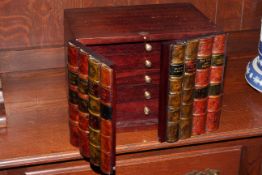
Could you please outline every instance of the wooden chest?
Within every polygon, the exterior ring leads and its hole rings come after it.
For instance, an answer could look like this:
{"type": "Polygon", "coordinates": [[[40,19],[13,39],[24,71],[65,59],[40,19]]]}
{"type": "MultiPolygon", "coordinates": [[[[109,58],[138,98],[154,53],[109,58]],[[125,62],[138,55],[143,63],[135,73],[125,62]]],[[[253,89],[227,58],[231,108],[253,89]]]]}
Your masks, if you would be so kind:
{"type": "MultiPolygon", "coordinates": [[[[69,44],[68,56],[69,78],[69,94],[71,141],[73,145],[80,145],[80,152],[88,158],[90,148],[90,162],[96,165],[101,163],[95,160],[100,159],[100,150],[106,149],[108,154],[101,152],[101,161],[109,160],[112,154],[107,151],[110,150],[114,152],[111,148],[119,144],[117,136],[121,133],[143,130],[145,131],[152,128],[159,128],[157,132],[161,134],[164,129],[159,123],[162,117],[160,99],[164,97],[166,89],[161,88],[165,81],[159,81],[164,76],[168,76],[163,69],[167,69],[167,66],[162,66],[169,58],[166,47],[167,46],[180,40],[192,39],[222,32],[191,4],[169,4],[167,5],[155,5],[123,7],[80,9],[65,10],[65,39],[69,44]],[[106,137],[104,131],[108,129],[112,127],[112,131],[106,137]],[[89,126],[80,126],[82,121],[89,122],[89,126]],[[78,134],[77,127],[79,122],[79,127],[80,139],[76,139],[78,134]],[[88,135],[89,140],[83,141],[87,136],[88,135]],[[104,74],[102,69],[109,74],[104,74]],[[106,79],[108,85],[104,84],[106,79]],[[75,111],[79,109],[79,114],[75,111]]],[[[102,169],[108,169],[102,166],[106,164],[101,162],[102,169]]],[[[161,141],[164,141],[163,136],[159,136],[161,141]]]]}
{"type": "Polygon", "coordinates": [[[117,115],[116,113],[117,129],[119,130],[124,129],[135,130],[139,128],[145,129],[157,124],[159,111],[158,107],[159,97],[160,64],[162,59],[166,59],[161,57],[163,43],[170,41],[200,36],[221,31],[191,4],[170,4],[124,7],[103,8],[81,9],[70,9],[65,11],[65,40],[75,39],[85,45],[96,53],[111,61],[115,64],[116,78],[116,88],[117,94],[116,107],[117,115]],[[150,100],[145,99],[145,91],[149,92],[151,96],[150,100]],[[150,111],[150,115],[144,115],[146,106],[150,111]],[[145,50],[147,45],[153,49],[149,51],[145,50]],[[148,84],[145,79],[148,77],[152,80],[148,84]],[[152,65],[147,67],[147,61],[152,65]]]}

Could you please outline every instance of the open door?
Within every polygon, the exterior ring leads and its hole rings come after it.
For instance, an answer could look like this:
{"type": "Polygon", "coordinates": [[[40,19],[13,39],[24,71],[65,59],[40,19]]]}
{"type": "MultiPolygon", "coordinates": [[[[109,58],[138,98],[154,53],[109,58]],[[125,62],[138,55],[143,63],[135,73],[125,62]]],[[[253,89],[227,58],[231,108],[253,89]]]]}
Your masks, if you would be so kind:
{"type": "Polygon", "coordinates": [[[96,171],[105,174],[114,174],[115,168],[115,116],[116,112],[115,107],[116,92],[115,87],[115,75],[114,64],[109,60],[100,55],[95,53],[90,49],[76,41],[68,41],[68,71],[69,93],[69,115],[70,137],[72,145],[79,147],[81,155],[90,162],[91,167],[96,171]]]}

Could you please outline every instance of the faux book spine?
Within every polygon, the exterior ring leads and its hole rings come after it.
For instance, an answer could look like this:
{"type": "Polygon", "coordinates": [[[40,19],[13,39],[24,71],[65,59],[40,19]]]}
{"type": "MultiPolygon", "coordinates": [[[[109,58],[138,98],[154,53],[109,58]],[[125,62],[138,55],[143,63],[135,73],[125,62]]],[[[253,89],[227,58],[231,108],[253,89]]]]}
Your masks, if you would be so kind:
{"type": "Polygon", "coordinates": [[[219,126],[219,121],[221,113],[222,96],[225,53],[225,34],[216,34],[193,39],[173,42],[164,44],[162,48],[163,49],[161,66],[160,70],[161,74],[160,100],[159,107],[160,111],[159,122],[159,137],[160,141],[174,142],[180,139],[185,139],[191,137],[191,135],[199,135],[203,133],[216,130],[219,126]]]}
{"type": "Polygon", "coordinates": [[[208,132],[216,130],[219,128],[220,119],[222,103],[222,99],[223,91],[222,93],[223,85],[223,79],[225,60],[225,41],[226,35],[224,34],[219,34],[214,37],[213,47],[212,51],[212,55],[210,71],[209,86],[208,101],[207,108],[207,112],[206,129],[208,132]]]}
{"type": "Polygon", "coordinates": [[[68,43],[68,71],[69,93],[69,115],[70,141],[74,146],[78,146],[81,154],[83,158],[89,161],[92,168],[99,173],[108,174],[114,174],[115,170],[115,123],[114,125],[115,120],[113,116],[115,116],[114,104],[115,94],[114,80],[115,75],[113,65],[106,60],[95,54],[90,50],[76,41],[73,41],[68,43]]]}
{"type": "Polygon", "coordinates": [[[171,44],[170,47],[169,65],[168,86],[168,105],[166,111],[167,109],[167,120],[166,141],[168,142],[174,142],[178,140],[179,138],[179,125],[181,108],[182,86],[183,77],[184,65],[184,60],[185,44],[181,42],[182,43],[171,44]]]}
{"type": "Polygon", "coordinates": [[[79,119],[78,100],[78,73],[79,69],[78,65],[79,49],[75,43],[69,42],[68,45],[68,87],[69,115],[69,125],[70,139],[70,143],[74,146],[78,147],[79,145],[79,138],[78,125],[79,119]]]}
{"type": "Polygon", "coordinates": [[[113,83],[114,77],[112,68],[96,58],[91,55],[89,60],[88,75],[88,91],[89,99],[88,108],[90,120],[89,123],[89,130],[90,152],[90,162],[91,166],[94,170],[98,170],[104,174],[113,174],[115,165],[115,146],[114,141],[115,141],[113,117],[113,106],[114,98],[113,96],[114,92],[113,83]]]}
{"type": "Polygon", "coordinates": [[[100,77],[100,70],[101,64],[98,60],[91,56],[90,57],[88,65],[88,72],[89,70],[88,77],[88,83],[89,81],[88,88],[89,101],[88,104],[88,109],[90,117],[89,128],[90,153],[90,162],[91,166],[95,169],[100,169],[101,157],[101,141],[100,137],[101,125],[100,104],[100,95],[99,91],[100,77]]]}
{"type": "Polygon", "coordinates": [[[193,122],[192,133],[193,135],[197,135],[205,133],[206,121],[207,111],[208,89],[209,83],[209,79],[210,67],[212,52],[213,41],[213,37],[207,36],[209,37],[201,38],[199,39],[199,43],[197,57],[196,68],[195,87],[194,91],[193,112],[193,122]]]}
{"type": "Polygon", "coordinates": [[[183,75],[182,94],[181,113],[180,122],[179,133],[180,139],[185,139],[191,137],[192,131],[192,121],[193,101],[194,87],[195,83],[196,69],[196,64],[197,52],[199,41],[200,40],[195,39],[193,40],[188,40],[186,43],[185,52],[184,71],[183,75]]]}
{"type": "Polygon", "coordinates": [[[82,49],[80,49],[79,56],[79,61],[78,85],[78,96],[79,100],[78,104],[79,108],[79,123],[78,127],[79,131],[79,145],[80,153],[85,159],[89,159],[90,155],[89,146],[89,120],[88,103],[89,99],[88,92],[88,62],[90,55],[82,49]]]}
{"type": "Polygon", "coordinates": [[[101,105],[101,171],[106,174],[111,174],[115,171],[113,169],[114,165],[114,161],[113,146],[114,146],[113,141],[114,137],[113,132],[113,120],[112,122],[113,110],[113,97],[112,99],[113,91],[113,69],[112,69],[108,66],[102,63],[101,68],[101,84],[100,82],[101,89],[100,93],[101,105]]]}
{"type": "Polygon", "coordinates": [[[168,99],[166,112],[167,116],[167,120],[166,139],[167,142],[174,142],[180,139],[185,139],[191,137],[192,122],[192,118],[193,98],[195,77],[196,67],[196,61],[198,44],[198,40],[187,40],[189,41],[178,42],[170,45],[169,67],[168,84],[168,99]]]}

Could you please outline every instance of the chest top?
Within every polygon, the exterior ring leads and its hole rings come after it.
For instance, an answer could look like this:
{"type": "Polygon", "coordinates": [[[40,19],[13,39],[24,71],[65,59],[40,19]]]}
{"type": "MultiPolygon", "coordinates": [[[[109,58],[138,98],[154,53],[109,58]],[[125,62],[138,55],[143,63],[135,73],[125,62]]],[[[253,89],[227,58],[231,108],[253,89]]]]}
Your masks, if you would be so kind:
{"type": "Polygon", "coordinates": [[[118,7],[104,7],[85,9],[69,9],[65,11],[65,28],[69,30],[65,30],[66,39],[77,39],[81,42],[87,44],[107,44],[123,42],[139,42],[143,41],[143,35],[146,35],[150,41],[161,40],[167,40],[178,39],[193,35],[198,36],[204,34],[217,32],[221,31],[213,23],[193,6],[191,4],[183,3],[176,4],[165,4],[145,5],[118,7]]]}

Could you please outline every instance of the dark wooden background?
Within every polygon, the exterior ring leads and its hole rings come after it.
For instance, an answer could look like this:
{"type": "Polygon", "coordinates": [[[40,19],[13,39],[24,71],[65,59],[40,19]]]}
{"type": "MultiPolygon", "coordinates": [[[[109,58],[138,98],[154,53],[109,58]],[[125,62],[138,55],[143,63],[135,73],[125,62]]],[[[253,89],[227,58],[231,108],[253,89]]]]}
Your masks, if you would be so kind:
{"type": "Polygon", "coordinates": [[[69,8],[79,8],[97,6],[112,6],[161,3],[184,2],[190,2],[192,3],[213,21],[224,28],[224,30],[233,34],[241,32],[245,33],[246,38],[253,35],[254,31],[259,31],[262,12],[262,0],[0,0],[0,73],[16,71],[30,70],[63,67],[64,63],[63,34],[63,10],[69,8]]]}

